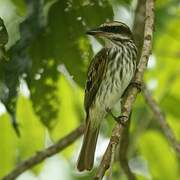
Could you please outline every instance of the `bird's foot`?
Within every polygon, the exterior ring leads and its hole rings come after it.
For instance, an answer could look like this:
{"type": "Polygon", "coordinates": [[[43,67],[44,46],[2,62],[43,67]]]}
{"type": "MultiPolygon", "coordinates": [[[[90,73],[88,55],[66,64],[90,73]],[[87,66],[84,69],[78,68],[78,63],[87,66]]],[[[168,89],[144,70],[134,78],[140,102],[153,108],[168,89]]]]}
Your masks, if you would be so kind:
{"type": "Polygon", "coordinates": [[[142,83],[133,81],[129,84],[135,87],[140,91],[142,90],[142,83]]]}
{"type": "Polygon", "coordinates": [[[126,116],[122,116],[124,115],[116,117],[108,107],[106,110],[107,113],[111,115],[111,116],[115,121],[123,126],[125,126],[127,121],[128,121],[128,117],[126,116]]]}
{"type": "Polygon", "coordinates": [[[122,125],[123,126],[125,126],[127,121],[128,121],[128,117],[123,115],[121,116],[116,117],[116,122],[122,125]]]}

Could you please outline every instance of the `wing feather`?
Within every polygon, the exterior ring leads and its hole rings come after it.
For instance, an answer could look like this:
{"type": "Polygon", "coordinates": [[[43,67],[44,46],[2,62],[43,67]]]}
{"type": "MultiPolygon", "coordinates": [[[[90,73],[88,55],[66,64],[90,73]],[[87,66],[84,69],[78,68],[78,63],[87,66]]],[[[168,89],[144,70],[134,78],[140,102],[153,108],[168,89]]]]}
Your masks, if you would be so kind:
{"type": "Polygon", "coordinates": [[[108,58],[107,54],[108,52],[106,48],[103,48],[93,59],[90,64],[89,68],[88,69],[88,75],[86,83],[85,94],[84,104],[86,112],[88,113],[89,108],[94,100],[97,92],[101,83],[103,79],[107,68],[107,64],[108,58]]]}

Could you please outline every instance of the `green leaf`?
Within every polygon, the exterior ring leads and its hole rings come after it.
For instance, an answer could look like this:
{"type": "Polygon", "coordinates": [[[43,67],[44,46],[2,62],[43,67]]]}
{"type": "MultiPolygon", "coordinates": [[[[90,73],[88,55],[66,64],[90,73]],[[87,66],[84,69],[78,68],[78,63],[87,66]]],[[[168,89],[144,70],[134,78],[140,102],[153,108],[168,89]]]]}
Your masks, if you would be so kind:
{"type": "MultiPolygon", "coordinates": [[[[75,84],[70,81],[69,81],[63,76],[62,75],[58,83],[60,99],[61,99],[59,106],[58,120],[53,129],[51,130],[51,134],[53,139],[56,140],[62,137],[70,132],[74,129],[79,125],[79,122],[84,121],[83,116],[84,118],[83,111],[83,92],[81,88],[80,88],[75,84]]],[[[68,150],[66,154],[67,155],[71,154],[72,152],[72,148],[71,146],[68,150]]]]}
{"type": "Polygon", "coordinates": [[[84,87],[86,78],[87,66],[92,57],[92,52],[87,35],[85,33],[87,29],[87,26],[96,26],[104,22],[108,18],[112,19],[112,9],[108,2],[109,1],[104,1],[103,5],[99,5],[99,3],[95,1],[88,1],[87,5],[84,1],[58,1],[50,7],[47,22],[47,28],[39,34],[38,38],[32,44],[29,52],[32,60],[32,68],[30,71],[30,79],[28,82],[29,88],[30,86],[32,100],[35,111],[41,118],[41,120],[47,127],[52,128],[57,121],[59,102],[61,99],[57,93],[57,84],[60,74],[58,71],[58,67],[61,65],[65,65],[66,69],[73,78],[73,79],[79,86],[84,87]],[[37,75],[41,77],[37,81],[37,75]],[[59,19],[56,22],[55,19],[59,19]],[[42,73],[38,73],[42,70],[42,73]]]}
{"type": "Polygon", "coordinates": [[[179,118],[180,116],[179,106],[180,102],[180,98],[176,97],[177,96],[173,96],[169,94],[161,101],[161,106],[164,111],[164,112],[171,113],[171,115],[176,116],[174,117],[179,118]]]}
{"type": "Polygon", "coordinates": [[[18,138],[15,134],[10,124],[10,122],[8,114],[3,114],[5,115],[0,116],[0,178],[6,174],[15,166],[16,160],[16,156],[17,156],[16,152],[17,152],[16,150],[18,138]]]}
{"type": "Polygon", "coordinates": [[[147,161],[152,177],[152,179],[161,180],[161,179],[172,180],[172,179],[175,180],[179,178],[180,176],[178,168],[178,161],[177,161],[175,152],[173,152],[171,148],[167,142],[162,136],[160,133],[153,131],[148,131],[142,136],[139,142],[139,150],[140,152],[147,161]]]}
{"type": "Polygon", "coordinates": [[[176,18],[180,18],[178,16],[180,15],[178,11],[179,0],[159,0],[156,4],[155,12],[156,16],[155,27],[156,30],[154,34],[155,38],[155,39],[161,36],[162,32],[164,32],[164,31],[169,24],[172,21],[176,18]],[[168,22],[170,22],[169,23],[165,23],[168,22]]]}
{"type": "Polygon", "coordinates": [[[164,32],[161,32],[161,35],[157,36],[156,39],[154,46],[154,52],[156,60],[156,64],[154,69],[150,69],[146,74],[146,79],[153,79],[157,80],[157,88],[154,93],[155,98],[159,99],[160,100],[166,97],[169,93],[174,95],[172,96],[180,97],[180,91],[178,90],[177,90],[179,86],[179,73],[180,63],[178,54],[179,50],[180,43],[180,34],[177,28],[180,24],[179,20],[177,15],[177,17],[170,21],[169,22],[164,29],[164,32]],[[170,46],[166,46],[167,43],[170,43],[170,46]],[[172,35],[176,34],[176,38],[172,35]],[[174,89],[172,93],[171,89],[174,89]]]}
{"type": "Polygon", "coordinates": [[[12,1],[16,6],[20,15],[23,16],[25,15],[26,11],[26,5],[24,0],[12,0],[12,1]]]}
{"type": "Polygon", "coordinates": [[[175,136],[176,139],[177,137],[177,139],[180,143],[180,128],[179,117],[176,117],[170,114],[169,113],[166,117],[168,123],[171,128],[172,129],[175,136]]]}
{"type": "Polygon", "coordinates": [[[21,136],[18,140],[17,152],[17,157],[19,160],[23,160],[31,156],[44,148],[45,138],[45,129],[43,125],[33,111],[32,105],[30,100],[21,96],[18,98],[17,107],[17,119],[20,125],[21,136]]]}

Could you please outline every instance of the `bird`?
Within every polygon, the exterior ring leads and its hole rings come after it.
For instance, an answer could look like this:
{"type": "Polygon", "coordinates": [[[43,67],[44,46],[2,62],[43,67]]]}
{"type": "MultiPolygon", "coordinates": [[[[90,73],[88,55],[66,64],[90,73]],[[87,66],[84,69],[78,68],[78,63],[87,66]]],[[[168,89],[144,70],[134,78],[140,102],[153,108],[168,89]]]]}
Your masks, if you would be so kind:
{"type": "Polygon", "coordinates": [[[96,28],[87,31],[87,34],[103,40],[104,44],[103,48],[95,55],[90,63],[88,70],[86,83],[85,90],[84,105],[86,113],[86,118],[84,134],[83,142],[77,164],[77,169],[80,171],[89,170],[89,171],[93,168],[95,152],[98,137],[100,126],[102,122],[109,113],[114,106],[119,102],[125,90],[131,82],[136,69],[137,55],[137,48],[134,41],[132,33],[130,29],[125,23],[118,21],[114,21],[110,22],[106,22],[102,24],[96,28]]]}

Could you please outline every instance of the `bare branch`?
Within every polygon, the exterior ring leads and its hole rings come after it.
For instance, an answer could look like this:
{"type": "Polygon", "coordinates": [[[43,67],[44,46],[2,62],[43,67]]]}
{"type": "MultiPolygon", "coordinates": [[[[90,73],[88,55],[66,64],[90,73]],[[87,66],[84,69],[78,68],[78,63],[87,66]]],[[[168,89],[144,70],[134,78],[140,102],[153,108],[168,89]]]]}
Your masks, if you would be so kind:
{"type": "Polygon", "coordinates": [[[141,52],[143,44],[144,37],[143,36],[144,31],[145,13],[145,8],[146,0],[138,0],[137,7],[136,6],[135,16],[133,28],[133,34],[137,48],[138,48],[138,61],[140,58],[141,52]]]}
{"type": "Polygon", "coordinates": [[[123,131],[122,136],[121,134],[120,146],[119,157],[121,166],[124,172],[129,180],[135,180],[136,178],[132,172],[131,171],[129,167],[128,162],[127,156],[129,144],[129,131],[131,119],[131,116],[130,116],[126,126],[123,131]]]}
{"type": "MultiPolygon", "coordinates": [[[[136,62],[139,62],[140,57],[143,44],[143,40],[144,40],[143,36],[145,23],[145,9],[146,3],[145,5],[146,0],[138,0],[137,7],[136,7],[134,23],[133,30],[133,34],[137,48],[138,48],[138,61],[136,62]]],[[[132,173],[130,167],[129,169],[128,158],[129,140],[129,131],[131,120],[131,115],[127,124],[127,125],[122,133],[121,137],[119,153],[119,158],[120,164],[124,172],[129,180],[135,180],[136,178],[134,174],[132,173]]]]}
{"type": "Polygon", "coordinates": [[[108,177],[107,180],[112,180],[113,178],[113,167],[115,156],[115,152],[116,154],[115,150],[115,146],[112,147],[112,152],[111,159],[109,172],[110,172],[108,177]]]}
{"type": "Polygon", "coordinates": [[[79,138],[82,133],[83,133],[84,129],[84,125],[80,125],[80,126],[67,135],[61,139],[55,144],[43,150],[38,152],[33,156],[19,164],[17,167],[4,177],[3,176],[2,180],[13,180],[21,174],[28,169],[29,169],[43,161],[45,159],[61,151],[71,144],[78,138],[79,138]]]}
{"type": "Polygon", "coordinates": [[[178,142],[174,135],[174,134],[167,122],[164,114],[161,110],[157,103],[153,98],[151,95],[150,91],[149,91],[145,85],[144,84],[143,93],[143,94],[147,104],[148,104],[150,108],[154,114],[154,115],[160,126],[163,131],[164,135],[165,135],[169,142],[172,146],[175,151],[180,155],[180,142],[178,142]]]}
{"type": "MultiPolygon", "coordinates": [[[[144,72],[146,68],[149,56],[151,54],[152,42],[153,33],[154,21],[154,0],[147,0],[146,3],[146,8],[145,25],[144,36],[144,40],[141,57],[135,74],[134,81],[138,83],[142,83],[143,77],[144,72]]],[[[102,179],[107,169],[109,168],[111,160],[112,150],[112,146],[116,148],[120,140],[120,137],[124,128],[121,124],[117,124],[113,130],[112,133],[109,144],[106,150],[95,176],[95,179],[102,179]]],[[[122,115],[128,117],[129,117],[132,109],[132,107],[138,93],[139,93],[139,89],[135,86],[131,86],[126,92],[125,98],[124,98],[123,102],[122,115]]]]}
{"type": "Polygon", "coordinates": [[[123,126],[121,124],[117,124],[114,128],[112,132],[112,134],[107,148],[104,154],[101,162],[96,173],[96,175],[94,179],[97,180],[102,179],[106,171],[110,166],[110,165],[112,158],[113,150],[115,151],[116,148],[119,142],[120,137],[123,129],[123,126]]]}

